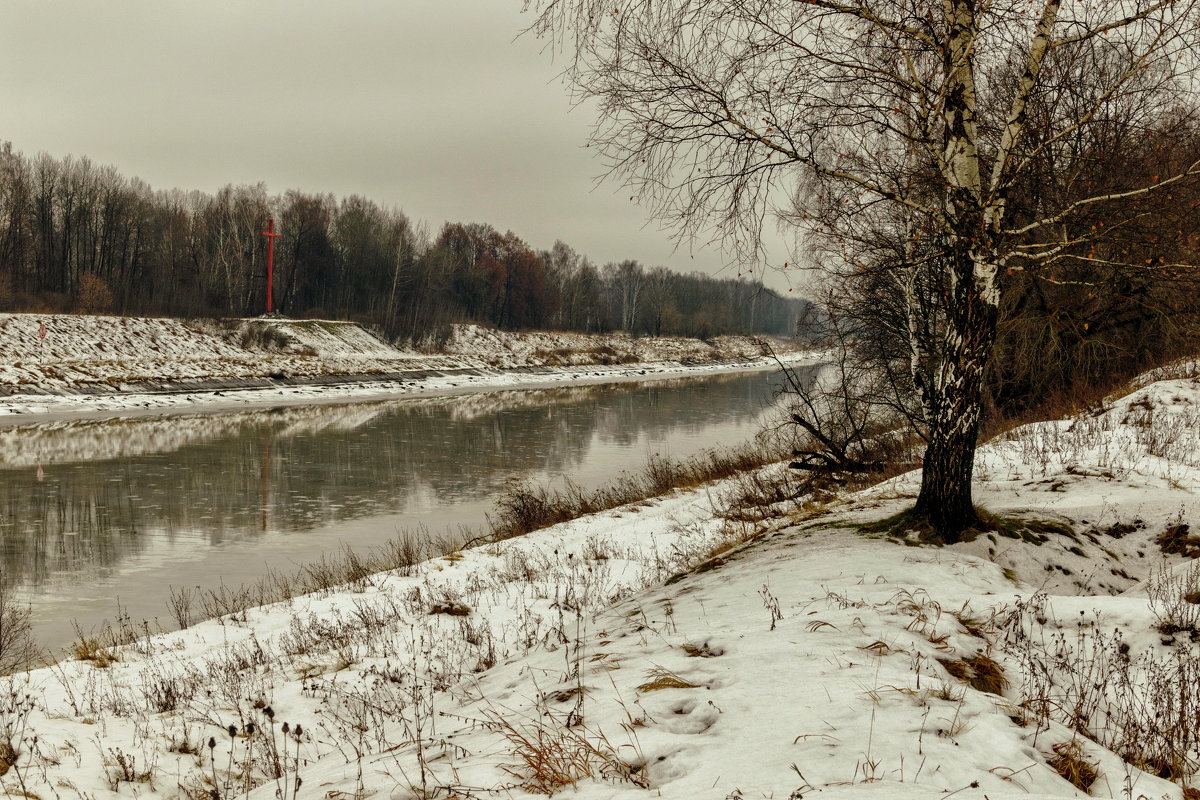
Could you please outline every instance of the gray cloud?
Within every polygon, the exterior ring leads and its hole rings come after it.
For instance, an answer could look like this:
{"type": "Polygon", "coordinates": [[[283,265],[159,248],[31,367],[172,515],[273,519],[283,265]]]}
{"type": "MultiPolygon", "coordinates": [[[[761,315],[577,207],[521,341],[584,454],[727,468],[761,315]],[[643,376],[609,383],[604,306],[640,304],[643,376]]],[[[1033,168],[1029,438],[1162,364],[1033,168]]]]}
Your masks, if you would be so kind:
{"type": "MultiPolygon", "coordinates": [[[[583,146],[590,121],[585,109],[572,110],[552,59],[536,40],[517,36],[525,22],[517,0],[349,0],[337,3],[308,0],[213,0],[186,2],[167,0],[7,0],[0,35],[0,102],[5,122],[0,135],[26,154],[84,155],[162,188],[214,190],[227,183],[265,183],[271,193],[293,188],[365,196],[437,226],[444,220],[483,221],[515,231],[535,247],[548,247],[558,237],[600,262],[630,258],[677,269],[716,273],[727,261],[719,251],[678,249],[617,186],[592,184],[601,166],[583,146]]],[[[787,278],[768,273],[767,283],[785,289],[787,278]]]]}

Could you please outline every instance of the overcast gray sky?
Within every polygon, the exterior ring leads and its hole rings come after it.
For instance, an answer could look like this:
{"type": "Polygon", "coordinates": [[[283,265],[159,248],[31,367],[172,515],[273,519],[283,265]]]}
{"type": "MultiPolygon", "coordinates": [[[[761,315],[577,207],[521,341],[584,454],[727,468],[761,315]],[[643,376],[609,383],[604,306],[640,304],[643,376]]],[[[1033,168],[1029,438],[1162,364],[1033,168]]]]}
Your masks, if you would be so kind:
{"type": "MultiPolygon", "coordinates": [[[[515,232],[536,248],[548,248],[559,237],[598,263],[630,258],[652,265],[717,273],[727,262],[718,250],[675,249],[668,236],[615,184],[593,185],[601,166],[584,146],[591,117],[586,108],[572,110],[553,60],[532,37],[516,38],[527,18],[520,13],[520,0],[124,0],[6,0],[0,36],[0,138],[26,154],[83,155],[161,188],[214,190],[226,184],[265,183],[272,194],[289,189],[363,195],[429,223],[434,232],[443,221],[482,221],[515,232]]],[[[768,273],[768,284],[786,289],[787,277],[768,273]]]]}

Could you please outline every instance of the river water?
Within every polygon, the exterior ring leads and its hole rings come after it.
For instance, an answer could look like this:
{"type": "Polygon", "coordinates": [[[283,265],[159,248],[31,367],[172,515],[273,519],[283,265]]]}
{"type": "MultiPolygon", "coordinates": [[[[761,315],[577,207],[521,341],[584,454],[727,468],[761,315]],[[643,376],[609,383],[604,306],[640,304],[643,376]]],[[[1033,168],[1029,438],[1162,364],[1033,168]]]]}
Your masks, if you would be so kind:
{"type": "Polygon", "coordinates": [[[41,645],[60,648],[74,639],[74,625],[87,632],[123,611],[139,625],[172,627],[166,604],[170,586],[210,588],[254,583],[268,568],[288,572],[344,545],[367,550],[406,530],[452,531],[481,524],[495,497],[509,480],[555,481],[567,476],[585,486],[597,486],[639,466],[653,453],[682,458],[711,447],[749,441],[771,414],[779,375],[759,372],[676,380],[186,416],[74,421],[0,428],[0,566],[33,608],[35,632],[41,645]]]}

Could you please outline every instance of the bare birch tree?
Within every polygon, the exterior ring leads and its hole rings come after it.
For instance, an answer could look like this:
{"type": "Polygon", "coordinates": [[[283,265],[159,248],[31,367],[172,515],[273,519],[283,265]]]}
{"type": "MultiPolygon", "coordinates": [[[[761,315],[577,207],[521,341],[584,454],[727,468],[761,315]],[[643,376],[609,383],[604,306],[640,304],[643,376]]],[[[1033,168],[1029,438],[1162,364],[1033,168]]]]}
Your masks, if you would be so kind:
{"type": "Polygon", "coordinates": [[[1121,254],[1105,251],[1105,236],[1123,222],[1122,209],[1141,196],[1170,190],[1200,173],[1200,162],[1175,164],[1166,173],[1132,175],[1123,185],[1043,197],[1010,209],[1011,192],[1046,163],[1063,176],[1078,173],[1094,148],[1126,138],[1162,109],[1142,99],[1169,96],[1180,109],[1193,107],[1198,0],[740,0],[525,0],[534,32],[571,55],[566,72],[581,102],[595,104],[599,117],[591,140],[612,173],[682,236],[721,240],[749,256],[760,255],[764,222],[779,212],[817,238],[839,244],[848,264],[862,257],[856,244],[886,232],[896,252],[887,274],[893,290],[906,296],[904,334],[927,437],[922,484],[915,510],[947,542],[979,522],[970,494],[984,369],[995,341],[999,303],[1010,271],[1048,270],[1067,259],[1120,262],[1121,254]],[[1112,214],[1113,225],[1083,229],[1074,222],[1101,207],[1112,214]]]}

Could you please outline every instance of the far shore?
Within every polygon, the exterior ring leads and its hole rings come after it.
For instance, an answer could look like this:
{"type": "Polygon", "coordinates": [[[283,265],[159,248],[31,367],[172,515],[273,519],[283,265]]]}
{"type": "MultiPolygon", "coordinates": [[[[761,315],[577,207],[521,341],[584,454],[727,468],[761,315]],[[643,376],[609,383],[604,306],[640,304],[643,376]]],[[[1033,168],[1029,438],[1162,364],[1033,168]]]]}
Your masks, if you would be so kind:
{"type": "Polygon", "coordinates": [[[781,353],[779,360],[770,357],[702,363],[640,363],[617,366],[552,367],[533,372],[526,369],[475,370],[473,374],[421,374],[411,379],[370,380],[370,376],[346,376],[345,382],[321,385],[279,385],[260,388],[198,391],[183,385],[152,392],[103,394],[23,394],[0,398],[0,427],[13,427],[69,420],[220,413],[282,407],[358,403],[500,391],[545,389],[565,386],[664,380],[693,376],[778,370],[781,362],[788,367],[820,364],[819,354],[808,352],[781,353]]]}

